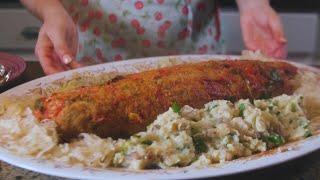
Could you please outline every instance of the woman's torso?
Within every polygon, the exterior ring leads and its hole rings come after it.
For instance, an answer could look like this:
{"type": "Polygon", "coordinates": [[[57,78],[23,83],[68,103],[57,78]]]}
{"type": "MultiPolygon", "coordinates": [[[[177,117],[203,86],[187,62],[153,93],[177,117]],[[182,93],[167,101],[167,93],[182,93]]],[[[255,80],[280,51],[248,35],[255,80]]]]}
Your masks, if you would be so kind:
{"type": "Polygon", "coordinates": [[[79,45],[77,59],[86,63],[96,63],[140,57],[181,54],[192,54],[221,53],[223,50],[223,40],[221,39],[220,24],[216,4],[214,0],[80,0],[64,0],[63,3],[66,9],[78,25],[79,35],[79,45]]]}

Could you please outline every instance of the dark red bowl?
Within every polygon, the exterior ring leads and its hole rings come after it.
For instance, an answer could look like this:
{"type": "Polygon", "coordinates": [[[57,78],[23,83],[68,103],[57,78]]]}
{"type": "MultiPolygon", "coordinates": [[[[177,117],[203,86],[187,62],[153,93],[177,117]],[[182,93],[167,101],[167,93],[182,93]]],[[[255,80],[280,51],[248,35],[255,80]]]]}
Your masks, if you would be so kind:
{"type": "Polygon", "coordinates": [[[15,55],[7,54],[9,53],[0,52],[0,64],[2,64],[5,68],[7,71],[11,71],[11,74],[9,79],[5,84],[9,83],[13,81],[19,77],[26,69],[26,64],[23,58],[20,57],[15,55]]]}

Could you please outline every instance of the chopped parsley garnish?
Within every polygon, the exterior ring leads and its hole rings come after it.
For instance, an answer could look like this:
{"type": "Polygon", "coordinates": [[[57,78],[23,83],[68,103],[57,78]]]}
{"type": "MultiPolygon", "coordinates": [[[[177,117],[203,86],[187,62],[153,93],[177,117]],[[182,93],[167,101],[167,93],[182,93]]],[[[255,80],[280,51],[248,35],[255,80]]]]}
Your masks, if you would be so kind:
{"type": "Polygon", "coordinates": [[[297,108],[296,104],[292,103],[291,104],[291,112],[297,112],[297,108]]]}
{"type": "Polygon", "coordinates": [[[276,81],[274,82],[278,82],[281,81],[281,77],[278,72],[278,71],[274,69],[270,71],[270,76],[271,80],[276,81]]]}
{"type": "Polygon", "coordinates": [[[44,108],[44,106],[42,100],[43,99],[38,99],[35,101],[35,105],[34,106],[36,110],[40,110],[42,112],[44,108]]]}
{"type": "Polygon", "coordinates": [[[226,96],[225,99],[230,101],[233,102],[236,100],[236,96],[231,96],[233,95],[229,96],[226,96]]]}
{"type": "Polygon", "coordinates": [[[266,92],[262,92],[262,94],[260,96],[261,99],[268,99],[272,97],[271,92],[267,91],[266,92]]]}
{"type": "Polygon", "coordinates": [[[150,140],[145,140],[140,143],[147,145],[150,145],[154,142],[150,140]]]}
{"type": "Polygon", "coordinates": [[[132,137],[136,138],[140,138],[142,137],[138,134],[134,134],[133,136],[132,134],[132,137]]]}
{"type": "Polygon", "coordinates": [[[192,125],[191,127],[191,131],[192,135],[194,135],[200,132],[201,132],[199,127],[195,125],[192,125]]]}
{"type": "Polygon", "coordinates": [[[206,145],[204,140],[202,136],[194,136],[193,138],[192,136],[194,146],[195,148],[196,153],[204,153],[208,151],[208,149],[207,145],[206,145]]]}
{"type": "Polygon", "coordinates": [[[180,113],[181,109],[181,108],[177,102],[175,102],[171,105],[171,109],[172,107],[173,112],[178,113],[180,113]]]}
{"type": "Polygon", "coordinates": [[[234,68],[230,70],[231,73],[236,75],[239,74],[240,74],[240,70],[235,68],[234,68]]]}
{"type": "Polygon", "coordinates": [[[215,108],[219,106],[216,104],[209,108],[210,111],[215,108]]]}
{"type": "Polygon", "coordinates": [[[309,137],[313,135],[311,131],[311,129],[310,131],[309,129],[305,132],[304,137],[309,137]]]}
{"type": "Polygon", "coordinates": [[[273,135],[265,136],[264,139],[265,141],[272,144],[276,146],[279,146],[285,143],[285,139],[280,135],[276,134],[271,134],[273,135]]]}
{"type": "Polygon", "coordinates": [[[126,153],[128,150],[130,143],[126,142],[120,147],[120,151],[123,153],[126,153]]]}
{"type": "Polygon", "coordinates": [[[307,128],[309,125],[309,123],[305,121],[302,121],[302,123],[301,121],[299,125],[303,128],[307,128]]]}
{"type": "Polygon", "coordinates": [[[122,90],[128,90],[130,88],[126,83],[123,87],[122,85],[122,90]]]}
{"type": "Polygon", "coordinates": [[[239,114],[242,118],[243,116],[243,114],[246,107],[245,108],[245,104],[241,103],[239,106],[239,114]]]}

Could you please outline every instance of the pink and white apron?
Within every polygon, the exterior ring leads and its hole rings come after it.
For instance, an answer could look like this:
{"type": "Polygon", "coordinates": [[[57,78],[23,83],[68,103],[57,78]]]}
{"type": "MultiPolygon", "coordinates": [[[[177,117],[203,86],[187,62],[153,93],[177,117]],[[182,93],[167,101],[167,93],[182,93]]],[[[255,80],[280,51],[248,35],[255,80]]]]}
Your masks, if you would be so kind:
{"type": "Polygon", "coordinates": [[[224,49],[224,42],[221,36],[217,4],[215,0],[62,0],[63,4],[78,26],[79,36],[79,45],[77,59],[82,62],[88,64],[99,63],[118,60],[141,57],[167,55],[190,54],[202,54],[223,53],[224,49]]]}

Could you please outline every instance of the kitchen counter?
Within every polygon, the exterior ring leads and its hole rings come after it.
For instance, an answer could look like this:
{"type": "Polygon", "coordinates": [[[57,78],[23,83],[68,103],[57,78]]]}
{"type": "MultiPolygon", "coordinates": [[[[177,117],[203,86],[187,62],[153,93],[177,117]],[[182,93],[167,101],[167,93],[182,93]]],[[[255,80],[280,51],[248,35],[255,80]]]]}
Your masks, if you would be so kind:
{"type": "MultiPolygon", "coordinates": [[[[277,165],[267,168],[248,172],[236,175],[228,176],[217,179],[223,179],[230,180],[235,179],[242,180],[268,180],[272,179],[274,180],[278,179],[285,180],[316,180],[320,179],[320,150],[303,157],[281,164],[277,165]]],[[[26,179],[33,179],[40,180],[44,179],[55,180],[61,180],[66,178],[53,177],[41,174],[8,165],[7,163],[0,161],[0,180],[11,180],[15,179],[19,180],[26,179]]],[[[27,69],[22,76],[13,83],[10,84],[4,88],[0,89],[0,93],[6,90],[23,83],[40,77],[44,76],[43,72],[38,62],[27,62],[27,69]]]]}

